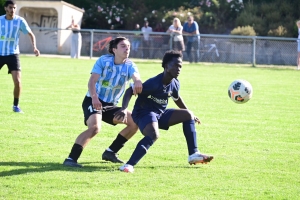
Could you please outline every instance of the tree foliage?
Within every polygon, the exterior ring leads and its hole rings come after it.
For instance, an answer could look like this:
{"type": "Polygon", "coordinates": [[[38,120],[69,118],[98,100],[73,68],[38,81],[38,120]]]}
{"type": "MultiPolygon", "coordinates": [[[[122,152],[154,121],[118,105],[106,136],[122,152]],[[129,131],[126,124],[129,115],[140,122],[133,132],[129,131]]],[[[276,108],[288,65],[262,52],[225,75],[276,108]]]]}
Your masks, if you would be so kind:
{"type": "Polygon", "coordinates": [[[109,29],[111,25],[114,25],[115,29],[132,30],[135,24],[139,24],[142,26],[145,20],[149,20],[149,25],[153,27],[158,23],[162,23],[165,29],[170,26],[174,17],[178,17],[184,23],[188,14],[195,15],[195,19],[199,25],[201,33],[228,34],[236,27],[253,27],[256,35],[265,36],[269,35],[276,36],[295,36],[297,33],[295,22],[299,17],[298,15],[300,8],[300,1],[288,0],[283,1],[281,0],[167,0],[163,1],[159,0],[129,0],[125,1],[115,0],[66,0],[67,2],[79,7],[85,9],[83,20],[82,28],[105,29],[109,29]]]}

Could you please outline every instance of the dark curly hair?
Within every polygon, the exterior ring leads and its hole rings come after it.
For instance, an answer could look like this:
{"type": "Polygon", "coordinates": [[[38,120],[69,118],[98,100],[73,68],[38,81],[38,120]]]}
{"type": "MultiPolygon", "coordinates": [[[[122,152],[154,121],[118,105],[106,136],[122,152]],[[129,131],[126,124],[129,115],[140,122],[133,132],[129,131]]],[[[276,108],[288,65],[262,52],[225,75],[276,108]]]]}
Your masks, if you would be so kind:
{"type": "Polygon", "coordinates": [[[117,48],[117,46],[120,42],[124,40],[128,40],[129,41],[126,37],[118,37],[114,39],[109,42],[108,52],[114,55],[113,48],[117,48]]]}
{"type": "Polygon", "coordinates": [[[16,2],[13,0],[7,0],[9,1],[5,1],[4,6],[5,7],[6,7],[11,4],[14,5],[16,5],[16,2]]]}
{"type": "Polygon", "coordinates": [[[169,63],[173,58],[181,58],[182,60],[183,56],[182,53],[179,51],[173,50],[169,50],[165,52],[162,63],[162,67],[165,68],[165,65],[169,63]]]}

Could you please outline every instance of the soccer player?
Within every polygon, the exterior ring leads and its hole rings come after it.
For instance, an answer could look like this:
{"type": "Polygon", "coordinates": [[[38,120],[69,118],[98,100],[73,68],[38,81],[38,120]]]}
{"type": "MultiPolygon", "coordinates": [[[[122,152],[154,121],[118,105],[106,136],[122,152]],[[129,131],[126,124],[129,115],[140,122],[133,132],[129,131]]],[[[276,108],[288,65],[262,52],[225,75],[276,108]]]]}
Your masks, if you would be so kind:
{"type": "Polygon", "coordinates": [[[28,25],[25,19],[15,14],[17,6],[15,1],[5,1],[4,7],[6,14],[1,16],[0,17],[0,69],[6,64],[8,68],[8,74],[11,74],[14,84],[13,97],[14,95],[13,107],[13,111],[17,113],[24,113],[19,106],[19,100],[21,93],[22,86],[21,81],[21,69],[19,57],[20,52],[19,49],[19,40],[20,32],[25,33],[23,34],[28,34],[30,39],[33,46],[33,51],[37,57],[40,53],[36,46],[36,41],[35,36],[28,25]]]}
{"type": "Polygon", "coordinates": [[[128,58],[130,51],[130,43],[128,39],[124,37],[117,37],[109,42],[109,54],[101,56],[96,62],[92,69],[90,78],[88,84],[88,91],[83,101],[82,106],[84,117],[84,122],[88,129],[81,133],[77,138],[68,157],[63,163],[63,165],[73,167],[83,167],[77,161],[81,154],[84,148],[89,142],[100,130],[102,121],[112,125],[115,125],[121,123],[127,126],[119,133],[114,141],[102,155],[102,159],[105,160],[117,163],[123,163],[123,161],[118,158],[116,154],[132,136],[136,133],[138,129],[137,125],[133,122],[130,111],[124,110],[123,114],[127,116],[127,118],[123,120],[119,120],[114,117],[114,113],[121,108],[116,106],[118,102],[125,90],[126,84],[132,78],[134,82],[134,94],[139,94],[142,90],[142,84],[138,70],[135,64],[130,60],[128,58]]]}
{"type": "MultiPolygon", "coordinates": [[[[182,123],[183,128],[183,132],[185,136],[189,153],[188,160],[189,164],[208,163],[213,159],[213,156],[205,155],[200,153],[197,146],[197,140],[196,136],[195,123],[200,124],[200,120],[189,110],[180,96],[179,93],[180,84],[177,78],[181,72],[182,66],[182,54],[178,51],[171,50],[166,52],[163,58],[162,66],[165,70],[163,72],[154,77],[149,79],[143,83],[143,90],[137,97],[132,113],[132,117],[134,121],[138,126],[140,130],[145,137],[141,140],[140,140],[128,162],[124,165],[120,167],[120,170],[126,172],[134,172],[134,167],[159,137],[159,129],[168,130],[170,126],[182,123]],[[168,100],[171,97],[179,108],[180,109],[167,109],[168,100]]],[[[123,98],[122,109],[114,114],[119,120],[126,119],[125,112],[131,97],[134,94],[132,88],[128,88],[125,93],[123,98]]]]}

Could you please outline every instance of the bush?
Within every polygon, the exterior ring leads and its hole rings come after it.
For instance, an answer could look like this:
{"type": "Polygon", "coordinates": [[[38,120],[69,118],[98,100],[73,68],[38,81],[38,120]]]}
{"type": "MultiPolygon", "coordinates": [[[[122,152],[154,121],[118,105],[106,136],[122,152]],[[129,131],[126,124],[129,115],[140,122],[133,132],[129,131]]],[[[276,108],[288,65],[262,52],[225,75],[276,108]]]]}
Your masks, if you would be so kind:
{"type": "Polygon", "coordinates": [[[256,34],[254,29],[252,28],[254,27],[248,26],[237,26],[239,27],[235,28],[231,31],[231,35],[236,35],[251,36],[255,36],[256,34]]]}
{"type": "Polygon", "coordinates": [[[280,26],[276,29],[270,30],[268,32],[268,36],[279,36],[283,37],[281,36],[286,36],[287,32],[286,28],[282,26],[280,26]]]}

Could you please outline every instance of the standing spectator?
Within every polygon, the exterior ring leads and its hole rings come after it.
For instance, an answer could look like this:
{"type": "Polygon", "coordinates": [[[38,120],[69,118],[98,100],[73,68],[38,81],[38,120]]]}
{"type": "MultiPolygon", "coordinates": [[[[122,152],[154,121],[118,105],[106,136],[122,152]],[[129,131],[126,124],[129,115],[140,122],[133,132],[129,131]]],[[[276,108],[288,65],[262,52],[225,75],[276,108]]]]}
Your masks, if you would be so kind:
{"type": "Polygon", "coordinates": [[[101,129],[102,121],[114,126],[118,124],[125,124],[126,126],[118,135],[109,148],[105,150],[102,156],[103,160],[120,163],[124,163],[117,157],[117,153],[132,136],[136,133],[138,129],[137,125],[133,122],[130,111],[126,109],[122,110],[123,119],[117,118],[113,114],[122,108],[116,106],[124,91],[127,83],[132,78],[134,82],[134,93],[136,94],[142,92],[142,84],[137,67],[128,57],[130,52],[130,43],[128,39],[124,37],[118,37],[109,42],[109,51],[110,55],[103,55],[97,60],[92,69],[90,78],[88,82],[88,91],[84,98],[82,105],[84,116],[84,122],[88,128],[77,137],[68,157],[63,163],[63,165],[73,167],[83,167],[77,161],[81,154],[84,148],[90,141],[101,129]]]}
{"type": "Polygon", "coordinates": [[[300,21],[299,19],[296,23],[298,28],[298,45],[297,49],[298,53],[297,60],[297,70],[300,70],[300,21]]]}
{"type": "MultiPolygon", "coordinates": [[[[157,54],[161,48],[163,43],[164,43],[163,36],[160,34],[157,34],[153,35],[153,46],[152,57],[150,58],[157,58],[161,59],[161,55],[157,54]]],[[[162,23],[157,23],[154,29],[153,28],[153,32],[165,32],[165,29],[163,28],[162,23]]]]}
{"type": "Polygon", "coordinates": [[[80,31],[80,27],[79,25],[74,23],[74,20],[72,16],[72,21],[70,26],[67,27],[67,29],[72,29],[71,49],[70,56],[71,54],[71,58],[80,58],[82,42],[82,37],[80,31]]]}
{"type": "Polygon", "coordinates": [[[146,21],[145,20],[144,25],[141,30],[143,35],[143,58],[149,58],[150,56],[150,49],[151,45],[150,40],[150,35],[149,33],[153,32],[152,29],[152,27],[150,27],[148,21],[146,21]]]}
{"type": "Polygon", "coordinates": [[[36,41],[35,36],[28,25],[25,19],[15,14],[17,6],[15,1],[5,1],[4,7],[6,14],[1,16],[0,17],[0,69],[6,64],[8,68],[8,73],[12,74],[12,78],[14,83],[13,97],[14,95],[13,107],[13,111],[17,113],[24,113],[19,106],[19,100],[21,93],[22,86],[21,83],[21,69],[19,57],[20,52],[19,49],[19,40],[20,32],[25,33],[23,34],[28,34],[30,39],[33,46],[33,51],[37,57],[40,53],[36,46],[36,41]]]}
{"type": "Polygon", "coordinates": [[[173,23],[166,32],[171,33],[171,41],[173,45],[172,44],[173,49],[181,52],[185,50],[183,36],[182,37],[182,32],[183,28],[179,19],[178,18],[174,18],[173,21],[173,23]]]}
{"type": "Polygon", "coordinates": [[[138,51],[139,46],[141,41],[140,34],[141,34],[140,25],[138,24],[136,24],[134,30],[133,29],[134,33],[134,37],[133,37],[131,45],[132,49],[132,55],[135,56],[136,56],[136,55],[138,51]]]}
{"type": "Polygon", "coordinates": [[[196,63],[200,61],[200,34],[198,25],[196,21],[194,21],[194,17],[193,16],[189,16],[183,27],[183,29],[182,33],[186,35],[187,35],[187,46],[186,50],[189,61],[191,63],[193,60],[191,53],[192,46],[194,48],[195,52],[195,61],[196,63]]]}

